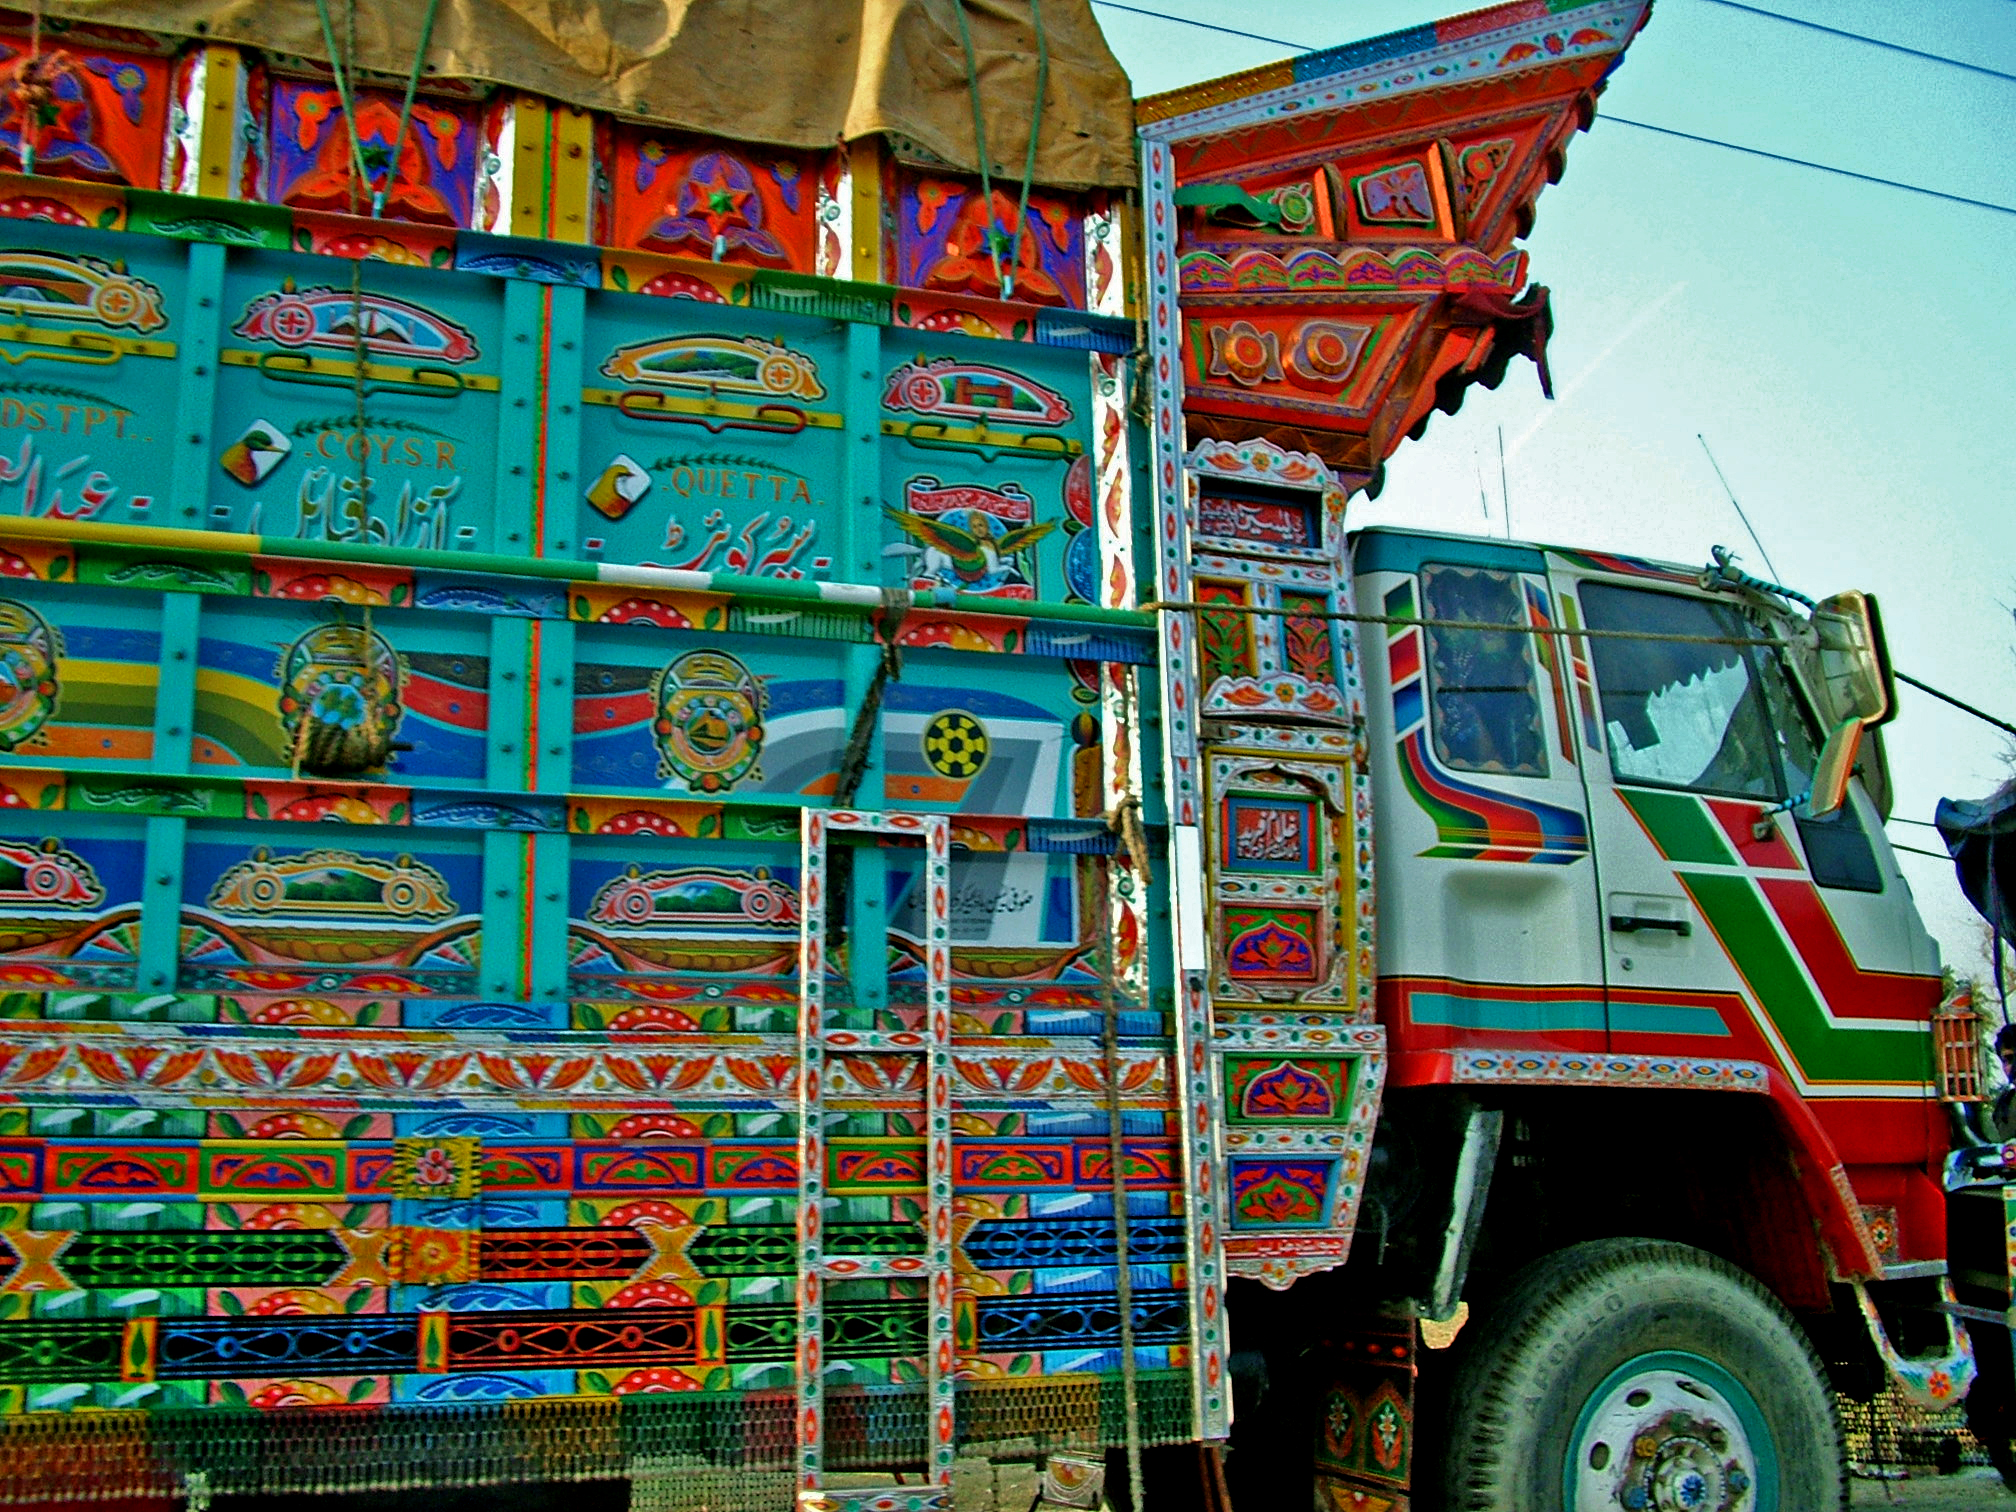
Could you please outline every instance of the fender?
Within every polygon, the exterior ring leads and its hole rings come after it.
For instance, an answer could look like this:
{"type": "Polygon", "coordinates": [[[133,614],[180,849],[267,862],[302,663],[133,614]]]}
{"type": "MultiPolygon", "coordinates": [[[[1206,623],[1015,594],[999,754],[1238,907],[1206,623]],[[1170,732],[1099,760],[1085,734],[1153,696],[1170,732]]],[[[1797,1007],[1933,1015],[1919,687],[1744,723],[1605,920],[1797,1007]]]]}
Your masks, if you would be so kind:
{"type": "Polygon", "coordinates": [[[1856,1282],[1879,1279],[1885,1274],[1882,1260],[1836,1148],[1810,1107],[1785,1075],[1774,1069],[1768,1071],[1767,1091],[1777,1121],[1793,1151],[1800,1184],[1816,1217],[1837,1279],[1856,1282]]]}

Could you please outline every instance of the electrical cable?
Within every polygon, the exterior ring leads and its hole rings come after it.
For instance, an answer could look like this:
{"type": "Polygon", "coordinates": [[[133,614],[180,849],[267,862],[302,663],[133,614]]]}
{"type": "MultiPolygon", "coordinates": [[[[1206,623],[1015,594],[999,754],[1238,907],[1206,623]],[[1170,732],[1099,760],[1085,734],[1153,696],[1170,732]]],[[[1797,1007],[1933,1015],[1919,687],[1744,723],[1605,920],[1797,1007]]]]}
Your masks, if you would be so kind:
{"type": "Polygon", "coordinates": [[[1894,851],[1899,851],[1930,858],[1950,863],[1954,858],[1947,854],[1901,843],[1894,840],[1889,840],[1890,848],[1894,851]]]}
{"type": "Polygon", "coordinates": [[[1926,52],[1865,34],[1842,29],[1787,14],[1742,3],[1738,0],[1699,0],[1699,3],[1711,4],[1862,44],[2016,84],[2016,75],[1941,54],[1926,52]]]}
{"type": "Polygon", "coordinates": [[[1836,166],[1622,117],[1612,112],[1600,112],[1597,119],[1757,157],[1947,201],[1975,208],[2016,215],[2016,206],[1975,199],[1906,182],[1884,178],[1836,166]]]}
{"type": "Polygon", "coordinates": [[[1907,684],[1933,697],[1965,712],[2009,734],[2016,735],[2016,723],[2008,722],[1990,714],[1907,673],[1893,669],[1892,675],[1896,680],[1907,684]]]}
{"type": "Polygon", "coordinates": [[[1100,7],[1189,26],[1194,28],[1290,48],[1302,53],[1314,50],[1303,45],[1276,38],[1126,4],[1117,3],[1113,0],[1092,0],[1093,4],[1100,7]]]}
{"type": "MultiPolygon", "coordinates": [[[[1627,118],[1604,110],[1597,119],[1711,146],[1967,206],[2008,214],[2016,214],[2016,206],[1981,200],[1801,158],[1627,118]]],[[[1264,36],[1111,0],[1091,0],[1094,5],[1205,30],[1263,42],[1301,52],[1318,50],[1284,39],[1264,36]]],[[[1961,68],[1990,73],[1995,72],[1938,55],[1918,54],[1923,57],[1961,68]]],[[[1854,33],[1839,33],[1881,47],[1895,46],[1854,33]]],[[[1761,16],[1777,13],[1758,11],[1761,16]]]]}
{"type": "MultiPolygon", "coordinates": [[[[2016,82],[2016,74],[1942,54],[1927,52],[1866,34],[1839,28],[1732,0],[1699,0],[1705,4],[1712,4],[1899,54],[2009,82],[2016,82]]],[[[1305,52],[1323,50],[1303,44],[1111,0],[1092,0],[1093,5],[1305,52]]]]}

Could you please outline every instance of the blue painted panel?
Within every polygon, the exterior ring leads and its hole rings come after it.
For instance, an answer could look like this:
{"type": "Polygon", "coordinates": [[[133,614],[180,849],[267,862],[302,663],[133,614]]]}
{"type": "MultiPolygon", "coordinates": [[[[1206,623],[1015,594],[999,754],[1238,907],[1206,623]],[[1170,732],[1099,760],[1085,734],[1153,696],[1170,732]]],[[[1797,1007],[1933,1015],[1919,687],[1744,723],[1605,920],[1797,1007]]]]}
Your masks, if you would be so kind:
{"type": "MultiPolygon", "coordinates": [[[[363,633],[361,611],[303,603],[217,599],[207,605],[199,643],[194,760],[196,767],[245,768],[276,775],[291,770],[300,733],[300,712],[336,680],[355,679],[363,633]]],[[[380,610],[371,616],[375,655],[393,672],[385,681],[397,687],[379,717],[393,721],[396,748],[388,759],[384,775],[389,781],[481,783],[484,779],[490,679],[489,627],[473,616],[380,610]]]]}
{"type": "Polygon", "coordinates": [[[145,878],[145,848],[139,823],[70,814],[39,814],[0,810],[0,970],[13,990],[72,987],[130,988],[136,985],[140,904],[145,878]]]}
{"type": "MultiPolygon", "coordinates": [[[[623,998],[630,995],[627,983],[637,978],[719,980],[726,978],[758,978],[786,986],[793,1001],[799,926],[797,845],[666,839],[645,845],[628,838],[574,837],[568,867],[569,991],[577,997],[623,998]]],[[[653,991],[653,1002],[685,1001],[653,991]]],[[[647,1021],[638,1027],[669,1027],[664,1021],[647,1021]]],[[[632,1027],[618,1017],[608,1027],[632,1027]]]]}
{"type": "Polygon", "coordinates": [[[1086,706],[1072,697],[1076,682],[1059,662],[918,652],[906,655],[903,679],[886,687],[881,719],[886,761],[885,802],[892,807],[1048,818],[1073,818],[1073,766],[1079,737],[1093,732],[1073,723],[1086,706]]]}
{"type": "Polygon", "coordinates": [[[480,933],[476,915],[482,892],[480,836],[427,833],[425,855],[414,855],[419,837],[410,832],[365,828],[192,826],[185,850],[182,919],[182,986],[201,989],[372,991],[415,997],[473,992],[480,933]]]}
{"type": "Polygon", "coordinates": [[[574,788],[668,791],[693,796],[830,793],[846,728],[840,677],[840,646],[830,643],[583,625],[577,636],[574,700],[574,788]]]}

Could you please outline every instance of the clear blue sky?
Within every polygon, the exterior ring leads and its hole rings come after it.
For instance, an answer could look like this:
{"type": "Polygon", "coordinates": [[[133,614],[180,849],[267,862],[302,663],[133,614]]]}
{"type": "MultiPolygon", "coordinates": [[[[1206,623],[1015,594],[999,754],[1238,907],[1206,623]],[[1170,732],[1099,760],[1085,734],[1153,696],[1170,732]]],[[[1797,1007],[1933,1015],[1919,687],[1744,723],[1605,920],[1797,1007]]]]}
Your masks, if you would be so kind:
{"type": "MultiPolygon", "coordinates": [[[[1543,401],[1530,366],[1518,363],[1496,394],[1478,390],[1394,457],[1382,498],[1354,503],[1353,524],[1388,522],[1503,534],[1496,437],[1505,432],[1512,530],[1520,537],[1697,562],[1718,542],[1739,550],[1750,571],[1765,571],[1694,437],[1704,432],[1784,582],[1817,596],[1855,586],[1879,595],[1896,666],[2016,721],[2016,245],[2016,218],[1651,134],[1602,119],[1617,115],[2016,207],[2016,84],[1813,32],[1702,0],[1661,0],[1602,98],[1595,128],[1570,144],[1566,179],[1543,192],[1529,248],[1532,278],[1554,289],[1557,326],[1551,356],[1557,400],[1543,401]]],[[[2016,0],[1755,0],[1760,7],[2016,75],[2016,0]]],[[[2002,734],[1907,688],[1886,736],[1902,819],[1929,820],[1938,796],[1982,797],[2008,775],[2002,734]]],[[[1295,6],[1218,0],[1129,0],[1146,8],[1321,48],[1435,20],[1464,7],[1413,0],[1300,0],[1295,6]]],[[[1139,95],[1169,89],[1287,56],[1291,50],[1094,5],[1097,17],[1139,95]]],[[[1947,961],[1963,972],[1983,970],[1986,944],[1944,861],[1899,856],[1947,961]]],[[[1893,821],[1892,841],[1941,852],[1934,830],[1893,821]]]]}

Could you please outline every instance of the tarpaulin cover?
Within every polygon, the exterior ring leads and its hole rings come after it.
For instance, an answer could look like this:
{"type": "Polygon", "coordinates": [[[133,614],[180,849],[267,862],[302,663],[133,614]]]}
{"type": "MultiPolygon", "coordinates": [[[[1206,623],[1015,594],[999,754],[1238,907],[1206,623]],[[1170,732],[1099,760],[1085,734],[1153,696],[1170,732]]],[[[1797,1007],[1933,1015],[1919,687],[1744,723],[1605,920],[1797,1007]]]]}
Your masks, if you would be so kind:
{"type": "MultiPolygon", "coordinates": [[[[734,139],[811,149],[882,132],[905,136],[956,167],[978,170],[971,99],[955,0],[441,0],[427,62],[430,74],[509,85],[570,103],[734,139]]],[[[1131,88],[1092,16],[1089,0],[1040,0],[1050,62],[1034,178],[1040,183],[1069,187],[1126,186],[1136,181],[1131,88]]],[[[44,15],[244,45],[324,62],[329,54],[315,0],[44,0],[44,15]]],[[[1031,0],[963,0],[972,36],[991,170],[1020,182],[1034,110],[1037,64],[1031,0]]],[[[411,70],[426,0],[326,0],[339,48],[344,46],[354,2],[358,66],[403,80],[411,70]]]]}
{"type": "Polygon", "coordinates": [[[2016,783],[2011,783],[1984,800],[1941,799],[1935,812],[1935,822],[1955,862],[1960,886],[1971,903],[2005,939],[2016,939],[2016,783]]]}

